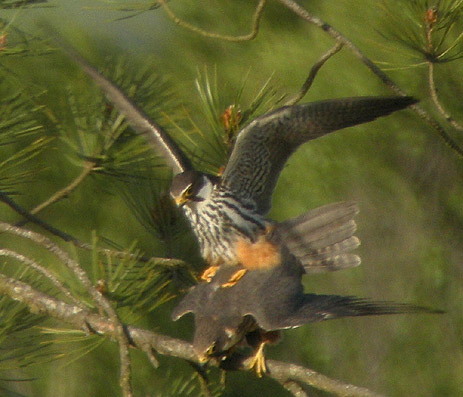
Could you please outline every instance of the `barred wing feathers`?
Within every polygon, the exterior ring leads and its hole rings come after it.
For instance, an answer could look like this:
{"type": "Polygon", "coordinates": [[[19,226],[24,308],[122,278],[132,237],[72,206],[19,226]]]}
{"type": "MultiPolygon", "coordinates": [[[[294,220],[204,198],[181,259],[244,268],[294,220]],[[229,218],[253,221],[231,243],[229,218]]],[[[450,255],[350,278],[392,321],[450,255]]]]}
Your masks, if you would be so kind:
{"type": "Polygon", "coordinates": [[[272,194],[281,170],[289,157],[301,144],[334,131],[370,121],[406,107],[416,102],[414,98],[405,96],[403,97],[361,97],[330,100],[285,107],[279,109],[255,119],[239,133],[223,176],[223,184],[230,190],[242,197],[253,199],[256,203],[259,213],[265,214],[270,210],[272,194]]]}

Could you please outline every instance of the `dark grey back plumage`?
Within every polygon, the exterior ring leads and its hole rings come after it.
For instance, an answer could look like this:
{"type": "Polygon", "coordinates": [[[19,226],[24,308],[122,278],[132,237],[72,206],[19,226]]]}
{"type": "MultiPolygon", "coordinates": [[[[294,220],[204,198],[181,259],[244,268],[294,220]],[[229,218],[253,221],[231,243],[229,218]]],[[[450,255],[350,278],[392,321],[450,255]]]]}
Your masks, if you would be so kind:
{"type": "MultiPolygon", "coordinates": [[[[230,288],[220,287],[236,271],[236,267],[221,268],[210,283],[203,282],[192,288],[173,311],[172,318],[176,320],[187,313],[193,313],[195,317],[195,332],[193,344],[198,355],[202,356],[214,343],[218,353],[229,349],[228,338],[230,331],[242,332],[237,339],[243,339],[246,333],[253,331],[256,327],[269,331],[298,327],[308,323],[345,317],[398,314],[405,313],[436,312],[425,307],[387,302],[377,302],[349,296],[304,294],[301,281],[304,270],[295,258],[287,253],[282,265],[269,270],[258,270],[247,272],[237,284],[230,288]],[[243,322],[252,329],[243,328],[243,322]],[[250,316],[255,322],[249,321],[250,316]]],[[[233,344],[238,343],[235,338],[233,344]]]]}

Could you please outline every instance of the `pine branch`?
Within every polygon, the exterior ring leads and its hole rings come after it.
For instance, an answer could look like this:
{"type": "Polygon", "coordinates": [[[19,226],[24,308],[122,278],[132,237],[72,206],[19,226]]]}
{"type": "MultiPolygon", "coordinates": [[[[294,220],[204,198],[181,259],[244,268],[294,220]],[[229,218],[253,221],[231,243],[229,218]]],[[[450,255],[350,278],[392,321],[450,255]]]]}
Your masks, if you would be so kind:
{"type": "Polygon", "coordinates": [[[320,58],[312,67],[309,74],[299,92],[286,102],[284,106],[289,106],[297,104],[306,94],[312,85],[315,78],[318,72],[328,59],[329,59],[337,53],[342,49],[343,45],[342,43],[338,43],[324,54],[320,58]]]}
{"type": "MultiPolygon", "coordinates": [[[[100,336],[105,336],[120,342],[119,324],[107,317],[73,305],[65,303],[48,295],[36,290],[26,283],[5,276],[0,273],[0,293],[24,304],[34,313],[48,316],[64,322],[77,329],[92,332],[100,336]]],[[[344,396],[379,396],[368,389],[344,383],[327,377],[312,370],[298,365],[272,360],[267,360],[268,376],[274,379],[289,389],[295,395],[302,395],[299,387],[295,387],[294,382],[308,385],[318,389],[344,396]]],[[[125,325],[122,326],[131,348],[136,348],[152,356],[153,350],[160,354],[179,358],[200,364],[190,343],[184,341],[143,329],[125,325]]],[[[237,364],[236,370],[247,370],[246,357],[237,364]]]]}
{"type": "Polygon", "coordinates": [[[463,125],[458,123],[444,108],[439,100],[435,84],[434,73],[434,63],[430,61],[428,63],[428,82],[430,94],[432,100],[437,110],[447,122],[451,125],[456,129],[463,132],[463,125]]]}
{"type": "MultiPolygon", "coordinates": [[[[330,25],[326,23],[318,17],[311,15],[308,11],[293,0],[278,0],[281,4],[293,12],[307,22],[316,26],[321,29],[333,38],[337,43],[346,47],[363,63],[389,88],[398,95],[404,96],[408,94],[370,59],[351,41],[345,36],[330,25]]],[[[259,22],[264,8],[266,4],[266,0],[261,0],[258,4],[254,13],[252,30],[249,34],[240,36],[229,36],[205,31],[178,18],[168,6],[164,0],[158,0],[169,16],[176,24],[206,37],[227,41],[239,42],[251,40],[256,37],[259,31],[259,22]]],[[[459,157],[463,157],[463,150],[434,117],[418,104],[414,104],[409,107],[414,111],[434,129],[441,138],[459,157]]],[[[453,119],[445,116],[449,116],[438,107],[439,110],[450,123],[455,126],[453,119]]],[[[310,86],[310,74],[308,80],[305,85],[310,86]]],[[[304,95],[304,87],[301,91],[301,95],[304,95]]],[[[301,99],[298,97],[294,97],[296,101],[301,99]]],[[[327,54],[329,59],[331,55],[327,54]]]]}
{"type": "Polygon", "coordinates": [[[92,298],[95,303],[109,316],[114,327],[119,345],[121,366],[120,381],[124,396],[129,397],[133,395],[131,387],[131,363],[128,348],[129,342],[125,333],[124,328],[118,317],[116,312],[110,303],[106,298],[92,283],[78,262],[74,260],[64,251],[48,238],[38,233],[15,227],[0,221],[0,230],[7,232],[29,239],[42,246],[55,255],[71,270],[92,298]]]}
{"type": "MultiPolygon", "coordinates": [[[[435,83],[434,72],[434,63],[438,61],[438,56],[429,56],[438,50],[434,48],[433,40],[432,39],[438,16],[436,10],[430,8],[425,19],[425,29],[427,58],[428,72],[428,84],[431,98],[437,110],[445,119],[451,125],[458,130],[463,131],[463,125],[459,124],[443,107],[439,100],[435,83]]],[[[459,40],[463,34],[463,33],[459,35],[459,40]]],[[[446,37],[444,36],[442,40],[446,37]]]]}
{"type": "MultiPolygon", "coordinates": [[[[408,94],[391,79],[372,61],[351,41],[347,37],[319,18],[312,15],[304,8],[293,0],[279,0],[280,3],[292,11],[301,18],[307,22],[316,26],[321,29],[339,43],[343,44],[347,48],[363,63],[389,88],[398,95],[404,96],[408,94]]],[[[463,158],[463,150],[437,121],[425,110],[417,104],[414,104],[409,107],[413,110],[432,127],[450,148],[456,152],[458,156],[463,158]]]]}
{"type": "MultiPolygon", "coordinates": [[[[70,242],[79,249],[92,250],[93,248],[90,244],[83,242],[71,235],[58,229],[27,211],[13,200],[6,194],[0,190],[0,200],[6,204],[12,209],[29,221],[39,226],[45,230],[66,242],[70,242]]],[[[98,252],[102,253],[111,257],[122,259],[128,257],[132,259],[136,259],[142,262],[153,262],[162,266],[178,266],[185,265],[185,262],[180,259],[156,257],[151,257],[133,254],[122,251],[118,251],[110,249],[97,247],[98,252]]],[[[19,222],[14,226],[19,227],[23,223],[19,222]]]]}
{"type": "Polygon", "coordinates": [[[0,257],[8,257],[13,258],[36,271],[41,274],[53,283],[63,295],[67,297],[72,303],[81,308],[84,308],[83,304],[74,297],[71,293],[52,272],[48,269],[40,265],[36,262],[31,259],[20,254],[14,251],[7,249],[0,249],[0,257]]]}
{"type": "Polygon", "coordinates": [[[89,161],[87,161],[82,171],[70,184],[54,193],[50,198],[38,205],[29,212],[34,215],[41,211],[45,208],[68,196],[70,194],[82,183],[85,178],[93,172],[96,166],[96,163],[89,161]]]}

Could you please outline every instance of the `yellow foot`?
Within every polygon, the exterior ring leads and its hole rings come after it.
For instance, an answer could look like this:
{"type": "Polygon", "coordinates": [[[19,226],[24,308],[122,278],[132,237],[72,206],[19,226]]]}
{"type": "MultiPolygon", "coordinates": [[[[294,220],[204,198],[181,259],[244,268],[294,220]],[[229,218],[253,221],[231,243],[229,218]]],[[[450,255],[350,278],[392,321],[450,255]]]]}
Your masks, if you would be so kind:
{"type": "Polygon", "coordinates": [[[240,269],[234,273],[226,283],[222,284],[221,288],[226,288],[234,286],[245,274],[247,271],[247,269],[240,269]]]}
{"type": "Polygon", "coordinates": [[[262,377],[263,374],[267,373],[267,369],[265,361],[264,350],[265,343],[261,343],[253,357],[250,358],[249,367],[249,369],[253,369],[258,377],[262,377]]]}
{"type": "Polygon", "coordinates": [[[202,274],[200,278],[202,280],[208,282],[210,282],[216,273],[219,268],[219,266],[211,266],[205,270],[202,274]]]}

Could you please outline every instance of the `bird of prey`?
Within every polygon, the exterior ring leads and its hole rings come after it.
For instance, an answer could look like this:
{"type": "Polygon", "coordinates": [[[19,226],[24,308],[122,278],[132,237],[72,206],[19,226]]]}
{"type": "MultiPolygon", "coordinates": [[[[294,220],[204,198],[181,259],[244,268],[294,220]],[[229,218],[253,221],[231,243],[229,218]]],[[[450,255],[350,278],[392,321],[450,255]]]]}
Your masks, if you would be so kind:
{"type": "Polygon", "coordinates": [[[252,365],[259,373],[265,370],[262,350],[265,343],[273,339],[274,332],[286,328],[296,327],[309,322],[339,317],[399,313],[420,310],[413,306],[371,302],[351,297],[328,296],[303,293],[301,278],[305,272],[333,270],[359,265],[360,258],[348,252],[360,243],[353,234],[356,226],[353,218],[358,211],[355,203],[338,203],[318,208],[296,218],[280,223],[265,218],[271,206],[272,194],[280,173],[289,157],[304,143],[340,129],[367,122],[405,108],[417,101],[411,97],[360,97],[337,99],[283,107],[256,118],[239,132],[227,163],[221,176],[206,174],[194,169],[190,160],[163,128],[151,120],[113,83],[101,74],[74,50],[66,46],[67,52],[103,91],[109,100],[125,117],[134,130],[145,137],[162,156],[175,174],[169,191],[177,205],[182,208],[199,243],[201,254],[210,267],[202,274],[203,281],[193,288],[174,311],[172,318],[176,319],[189,312],[194,312],[196,326],[194,346],[201,359],[216,355],[227,357],[231,348],[246,338],[256,347],[252,365]],[[259,336],[252,341],[254,332],[259,336]]]}
{"type": "MultiPolygon", "coordinates": [[[[240,265],[240,270],[231,276],[227,286],[233,286],[247,271],[278,266],[281,262],[281,244],[276,244],[268,238],[279,225],[266,218],[271,205],[272,194],[280,173],[289,157],[304,143],[340,129],[371,121],[406,107],[416,102],[414,98],[406,96],[396,97],[360,97],[337,99],[283,107],[255,119],[239,132],[227,163],[221,176],[209,175],[194,169],[190,160],[163,128],[151,120],[112,82],[101,74],[73,49],[65,46],[67,52],[103,91],[109,100],[125,117],[128,123],[140,134],[162,155],[174,174],[170,192],[177,205],[182,208],[198,241],[202,257],[210,266],[203,274],[203,279],[210,280],[219,267],[240,265]]],[[[297,241],[304,240],[304,229],[295,221],[285,225],[286,243],[299,247],[299,252],[295,255],[304,262],[304,246],[297,241]]],[[[336,255],[321,255],[320,260],[331,260],[332,268],[353,266],[359,263],[358,257],[337,251],[336,255]]],[[[330,219],[325,219],[320,215],[324,227],[330,228],[330,219]]]]}
{"type": "MultiPolygon", "coordinates": [[[[264,353],[263,349],[266,343],[273,343],[279,339],[280,330],[298,327],[308,323],[337,318],[423,312],[438,313],[438,311],[412,305],[387,302],[377,302],[350,296],[304,294],[301,281],[304,270],[299,261],[285,246],[282,250],[282,261],[280,265],[269,269],[260,269],[248,272],[231,288],[222,288],[236,270],[231,266],[220,268],[210,282],[202,282],[192,288],[173,311],[172,317],[175,321],[187,313],[193,313],[195,317],[195,329],[193,346],[201,363],[215,358],[221,366],[233,360],[238,346],[243,345],[252,347],[253,352],[246,365],[255,370],[259,376],[266,372],[264,353]]],[[[316,242],[316,238],[329,239],[330,232],[321,234],[315,221],[309,225],[305,235],[316,242]]],[[[318,215],[309,212],[306,216],[310,218],[318,215]]],[[[274,234],[271,238],[277,240],[281,237],[274,234]]]]}

